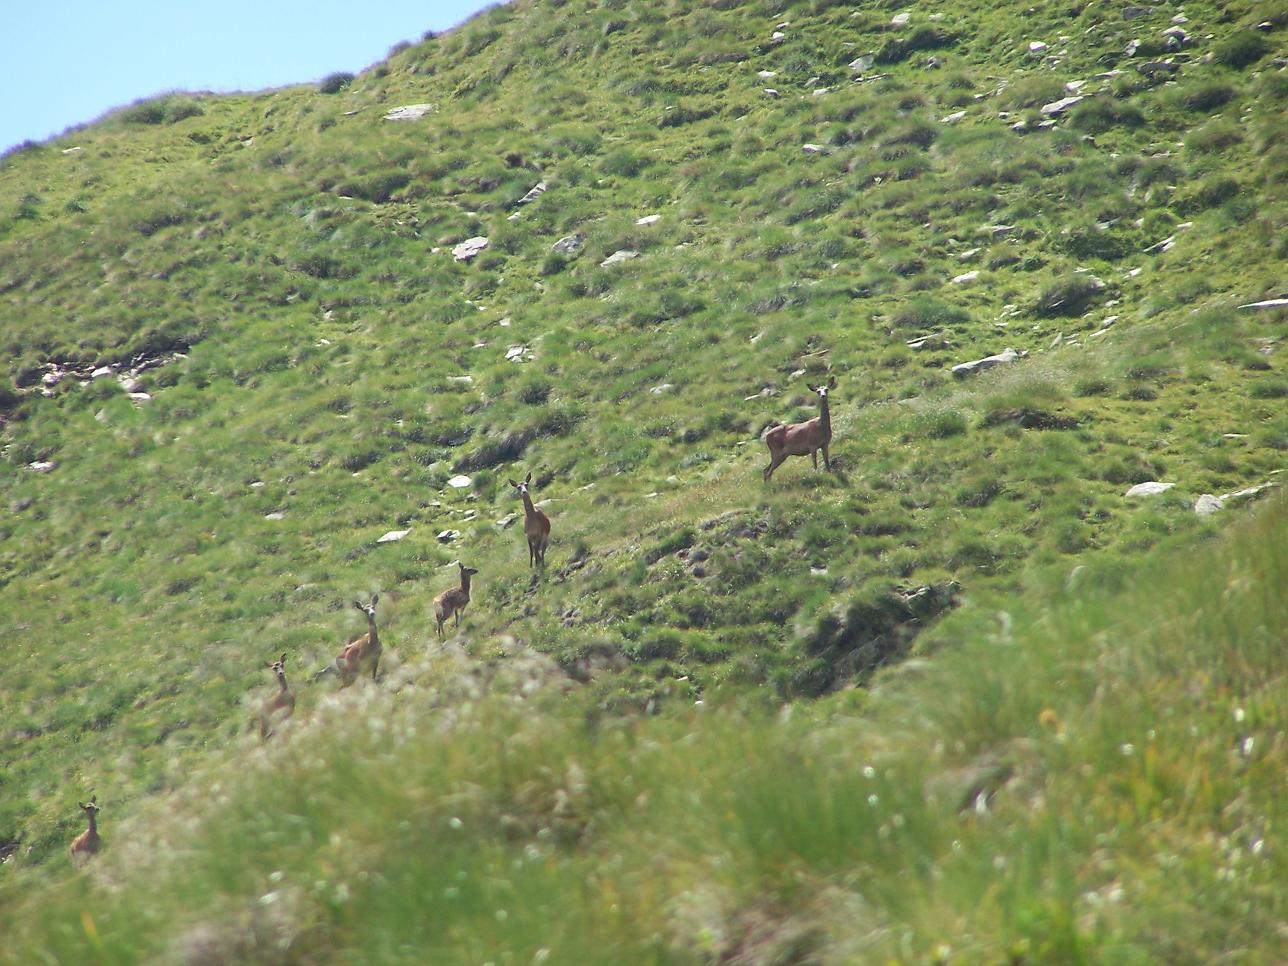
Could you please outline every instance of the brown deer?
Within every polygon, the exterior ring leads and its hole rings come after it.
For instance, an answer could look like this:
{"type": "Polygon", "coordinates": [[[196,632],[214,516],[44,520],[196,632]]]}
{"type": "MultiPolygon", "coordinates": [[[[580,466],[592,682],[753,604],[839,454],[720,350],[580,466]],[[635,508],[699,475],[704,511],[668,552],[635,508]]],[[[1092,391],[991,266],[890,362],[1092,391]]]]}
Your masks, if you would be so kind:
{"type": "Polygon", "coordinates": [[[439,640],[444,639],[444,622],[455,614],[455,625],[459,629],[461,614],[470,600],[470,579],[478,570],[466,567],[458,562],[461,583],[459,587],[453,587],[438,594],[433,602],[439,640]]]}
{"type": "Polygon", "coordinates": [[[818,450],[822,451],[826,470],[830,471],[829,445],[832,435],[828,394],[837,384],[833,375],[826,384],[817,386],[807,384],[808,388],[820,398],[820,415],[804,422],[787,425],[779,424],[766,431],[762,436],[770,452],[771,460],[763,472],[763,479],[767,482],[776,468],[789,456],[810,454],[815,470],[818,466],[818,450]]]}
{"type": "Polygon", "coordinates": [[[530,566],[543,564],[550,531],[550,522],[547,516],[533,504],[529,490],[532,476],[530,471],[522,483],[509,480],[509,484],[517,490],[523,501],[525,512],[524,532],[527,538],[530,556],[530,566]]]}
{"type": "Polygon", "coordinates": [[[73,863],[80,865],[87,861],[101,849],[102,841],[97,830],[96,815],[101,809],[96,803],[96,796],[92,796],[88,803],[78,802],[78,806],[85,814],[88,820],[88,828],[74,839],[70,846],[70,853],[73,863]]]}
{"type": "Polygon", "coordinates": [[[353,605],[367,617],[368,629],[366,634],[351,639],[334,662],[322,668],[311,678],[315,682],[329,673],[338,673],[342,679],[341,690],[352,685],[359,675],[370,668],[372,680],[376,679],[381,650],[376,623],[376,606],[380,597],[373,595],[368,605],[354,600],[353,605]]]}
{"type": "Polygon", "coordinates": [[[262,703],[259,716],[261,738],[266,739],[272,736],[275,722],[286,720],[292,715],[296,698],[287,685],[284,668],[286,653],[284,652],[279,660],[272,662],[268,665],[275,675],[279,684],[279,690],[262,703]]]}

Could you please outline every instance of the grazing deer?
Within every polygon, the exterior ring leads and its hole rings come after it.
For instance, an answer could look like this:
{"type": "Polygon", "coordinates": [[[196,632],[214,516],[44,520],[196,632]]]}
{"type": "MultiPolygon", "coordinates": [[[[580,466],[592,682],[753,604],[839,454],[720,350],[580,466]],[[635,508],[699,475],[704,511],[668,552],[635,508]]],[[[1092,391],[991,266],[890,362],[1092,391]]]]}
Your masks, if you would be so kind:
{"type": "Polygon", "coordinates": [[[525,514],[524,531],[527,538],[530,555],[530,566],[543,564],[550,531],[550,522],[547,516],[533,504],[529,490],[532,476],[530,471],[523,482],[515,482],[512,478],[509,482],[518,492],[524,503],[525,514]]]}
{"type": "Polygon", "coordinates": [[[763,479],[767,482],[776,468],[789,456],[810,454],[814,468],[818,468],[818,450],[822,450],[826,470],[830,471],[829,444],[832,437],[828,394],[837,384],[833,375],[825,385],[814,386],[807,384],[808,388],[818,396],[820,401],[820,415],[805,422],[787,425],[779,424],[771,428],[762,435],[770,452],[771,460],[763,473],[763,479]]]}
{"type": "Polygon", "coordinates": [[[368,630],[366,634],[351,639],[334,662],[322,668],[311,679],[315,682],[330,673],[338,673],[342,679],[341,689],[348,688],[369,666],[373,682],[376,678],[381,651],[375,618],[378,595],[373,595],[369,604],[365,605],[355,600],[353,606],[366,615],[368,622],[368,630]]]}
{"type": "Polygon", "coordinates": [[[477,574],[478,570],[466,567],[458,562],[461,583],[459,587],[450,588],[437,595],[433,602],[437,626],[437,632],[440,640],[444,638],[444,622],[455,614],[455,625],[459,628],[461,614],[470,600],[470,576],[477,574]]]}
{"type": "Polygon", "coordinates": [[[92,796],[88,803],[78,802],[78,806],[85,814],[88,820],[88,828],[74,839],[70,846],[70,854],[73,862],[78,865],[82,864],[100,850],[102,842],[97,830],[96,821],[96,815],[101,809],[96,803],[96,796],[92,796]]]}
{"type": "Polygon", "coordinates": [[[279,720],[284,721],[292,715],[296,698],[287,685],[284,668],[286,655],[284,651],[280,659],[269,664],[279,683],[279,690],[263,702],[259,715],[261,739],[266,739],[272,736],[274,723],[279,720]]]}

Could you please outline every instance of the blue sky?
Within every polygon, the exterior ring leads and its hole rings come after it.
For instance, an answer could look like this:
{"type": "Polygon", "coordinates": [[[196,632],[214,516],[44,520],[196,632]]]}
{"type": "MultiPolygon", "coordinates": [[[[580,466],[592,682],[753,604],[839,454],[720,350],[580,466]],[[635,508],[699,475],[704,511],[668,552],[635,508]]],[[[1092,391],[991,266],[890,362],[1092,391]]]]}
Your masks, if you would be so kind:
{"type": "Polygon", "coordinates": [[[27,139],[39,141],[101,116],[107,110],[168,90],[250,91],[317,80],[334,71],[356,72],[383,58],[395,42],[418,40],[429,29],[440,31],[456,25],[490,3],[479,0],[193,0],[4,0],[0,55],[7,74],[0,88],[0,152],[27,139]]]}

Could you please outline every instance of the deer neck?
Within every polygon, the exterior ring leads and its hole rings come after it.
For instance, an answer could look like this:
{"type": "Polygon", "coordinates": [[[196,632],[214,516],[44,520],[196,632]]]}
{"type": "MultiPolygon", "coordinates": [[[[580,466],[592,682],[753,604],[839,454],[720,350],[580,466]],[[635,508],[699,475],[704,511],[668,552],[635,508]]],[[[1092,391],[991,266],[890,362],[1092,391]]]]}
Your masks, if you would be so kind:
{"type": "Polygon", "coordinates": [[[88,832],[91,839],[97,836],[96,817],[95,813],[89,812],[91,813],[87,813],[88,823],[88,832]]]}
{"type": "Polygon", "coordinates": [[[463,573],[461,577],[461,590],[466,600],[468,600],[470,595],[470,590],[471,574],[463,573]]]}
{"type": "Polygon", "coordinates": [[[537,512],[529,492],[523,492],[522,496],[526,517],[531,518],[536,516],[537,512]]]}
{"type": "Polygon", "coordinates": [[[830,436],[831,429],[829,400],[827,396],[820,397],[820,426],[825,436],[830,436]]]}
{"type": "Polygon", "coordinates": [[[376,621],[374,615],[368,614],[368,635],[369,645],[373,648],[379,645],[376,621]]]}
{"type": "Polygon", "coordinates": [[[279,693],[287,693],[289,690],[284,672],[277,674],[279,685],[279,693]]]}

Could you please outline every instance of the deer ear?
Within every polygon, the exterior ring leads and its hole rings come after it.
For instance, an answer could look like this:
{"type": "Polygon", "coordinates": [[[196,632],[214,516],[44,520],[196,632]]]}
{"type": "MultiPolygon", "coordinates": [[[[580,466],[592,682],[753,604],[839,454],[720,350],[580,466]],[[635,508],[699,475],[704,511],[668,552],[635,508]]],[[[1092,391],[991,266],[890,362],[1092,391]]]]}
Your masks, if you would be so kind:
{"type": "Polygon", "coordinates": [[[806,382],[807,389],[811,392],[817,393],[819,388],[811,384],[806,382]]]}
{"type": "Polygon", "coordinates": [[[85,808],[85,803],[78,801],[78,807],[82,810],[86,809],[85,808]]]}
{"type": "Polygon", "coordinates": [[[511,487],[517,488],[520,484],[516,483],[512,478],[507,481],[511,487]]]}
{"type": "Polygon", "coordinates": [[[96,795],[91,797],[89,804],[96,804],[96,795]]]}
{"type": "Polygon", "coordinates": [[[360,601],[355,600],[352,605],[357,609],[361,611],[364,609],[360,601]]]}
{"type": "Polygon", "coordinates": [[[530,470],[525,477],[525,484],[530,484],[532,479],[532,474],[530,470]]]}
{"type": "Polygon", "coordinates": [[[374,607],[377,603],[379,599],[378,594],[372,594],[371,605],[374,607]]]}
{"type": "Polygon", "coordinates": [[[286,660],[286,656],[287,656],[286,652],[283,652],[280,659],[280,662],[284,664],[286,660]]]}
{"type": "Polygon", "coordinates": [[[831,389],[836,387],[836,379],[834,375],[829,377],[828,388],[831,389]]]}

